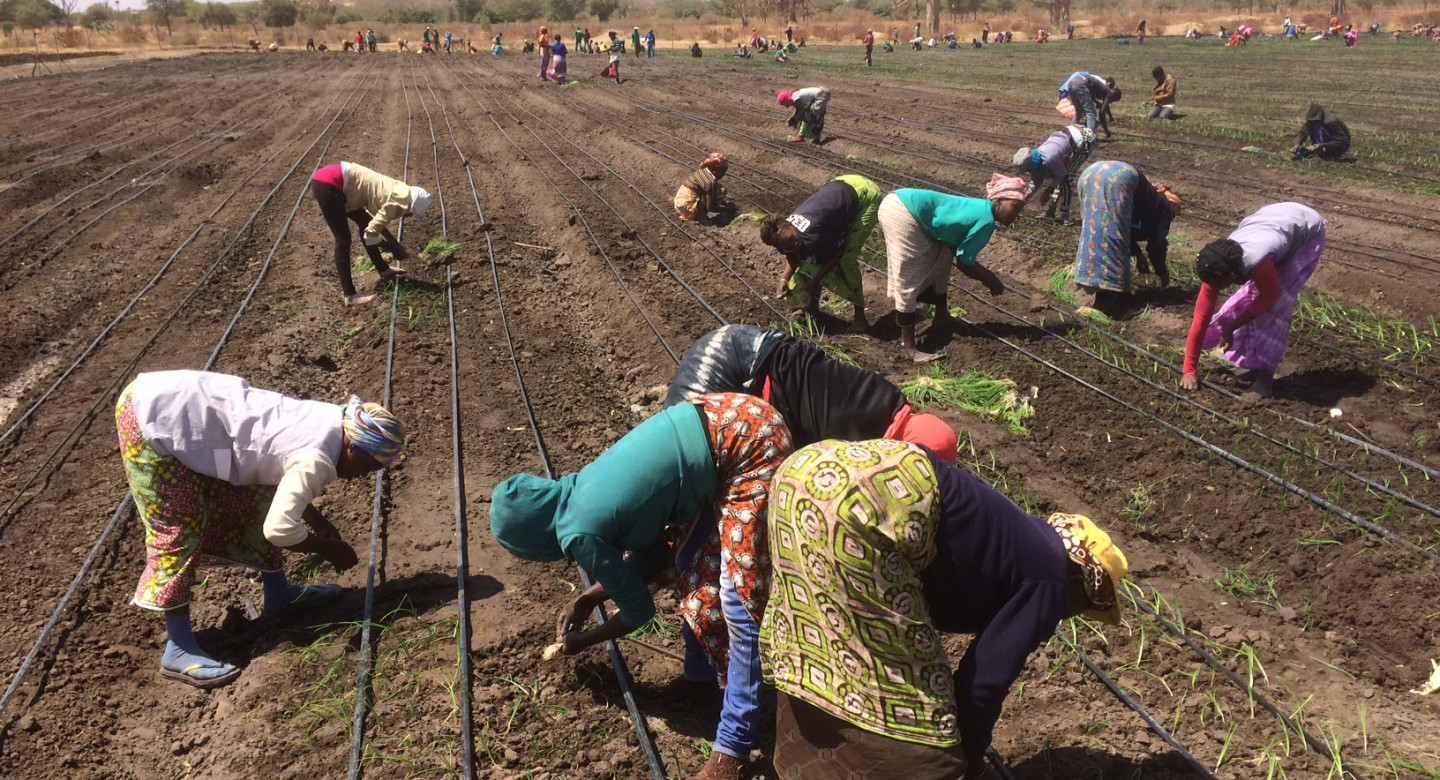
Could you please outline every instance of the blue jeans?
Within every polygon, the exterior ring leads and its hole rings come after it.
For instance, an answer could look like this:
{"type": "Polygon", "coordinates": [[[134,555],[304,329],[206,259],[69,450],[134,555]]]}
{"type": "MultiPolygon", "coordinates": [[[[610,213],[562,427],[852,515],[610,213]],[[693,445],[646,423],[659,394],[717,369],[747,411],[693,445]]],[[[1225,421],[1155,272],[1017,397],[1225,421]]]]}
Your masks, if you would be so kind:
{"type": "Polygon", "coordinates": [[[1074,123],[1079,124],[1083,118],[1084,123],[1089,130],[1094,131],[1096,126],[1097,114],[1093,97],[1088,82],[1080,79],[1071,82],[1069,86],[1069,97],[1076,110],[1074,123]]]}
{"type": "MultiPolygon", "coordinates": [[[[729,631],[729,647],[728,680],[723,695],[721,714],[714,745],[714,751],[747,761],[756,741],[756,733],[760,716],[760,695],[762,680],[758,624],[741,603],[727,568],[723,567],[720,582],[722,608],[729,631]]],[[[684,678],[693,681],[715,680],[716,674],[693,633],[687,625],[682,632],[685,644],[684,678]]]]}

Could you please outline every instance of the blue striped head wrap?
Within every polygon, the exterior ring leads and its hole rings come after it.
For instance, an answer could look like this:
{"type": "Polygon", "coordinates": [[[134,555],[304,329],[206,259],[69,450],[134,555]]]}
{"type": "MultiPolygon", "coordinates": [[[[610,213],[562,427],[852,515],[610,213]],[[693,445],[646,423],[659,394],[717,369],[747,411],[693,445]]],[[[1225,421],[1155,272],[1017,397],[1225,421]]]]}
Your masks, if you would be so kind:
{"type": "Polygon", "coordinates": [[[381,405],[374,403],[363,403],[358,396],[351,395],[343,409],[342,424],[345,435],[355,445],[373,457],[384,467],[390,467],[400,454],[405,442],[405,429],[398,419],[381,405]]]}

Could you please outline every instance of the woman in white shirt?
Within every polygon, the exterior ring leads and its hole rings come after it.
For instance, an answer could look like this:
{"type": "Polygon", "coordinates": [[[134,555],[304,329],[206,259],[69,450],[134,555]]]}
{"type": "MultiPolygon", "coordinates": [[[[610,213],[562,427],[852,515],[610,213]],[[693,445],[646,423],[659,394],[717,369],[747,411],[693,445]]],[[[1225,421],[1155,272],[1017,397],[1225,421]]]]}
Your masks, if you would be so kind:
{"type": "Polygon", "coordinates": [[[299,586],[287,583],[281,550],[319,554],[341,572],[356,564],[356,552],[311,503],[336,478],[358,478],[393,464],[404,444],[404,427],[387,409],[351,396],[346,406],[296,399],[254,388],[238,377],[193,370],[141,373],[121,393],[115,410],[120,446],[130,490],[146,532],[147,561],[132,603],[165,614],[168,639],[161,663],[161,675],[205,689],[221,686],[239,677],[239,668],[216,660],[199,647],[192,634],[189,607],[194,568],[202,563],[229,562],[261,571],[266,615],[280,614],[294,608],[311,608],[338,598],[342,590],[336,585],[299,586]]]}

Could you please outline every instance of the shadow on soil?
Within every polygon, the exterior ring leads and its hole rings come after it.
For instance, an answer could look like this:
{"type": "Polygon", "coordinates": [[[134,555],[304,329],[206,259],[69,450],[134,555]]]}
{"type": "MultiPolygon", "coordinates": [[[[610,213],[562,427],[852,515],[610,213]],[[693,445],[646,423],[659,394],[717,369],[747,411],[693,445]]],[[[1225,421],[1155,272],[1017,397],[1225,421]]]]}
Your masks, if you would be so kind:
{"type": "Polygon", "coordinates": [[[1364,396],[1376,385],[1376,377],[1359,369],[1320,368],[1316,370],[1295,372],[1277,380],[1275,390],[1277,395],[1294,399],[1313,406],[1327,408],[1334,407],[1343,399],[1364,396]]]}
{"type": "Polygon", "coordinates": [[[1073,780],[1077,778],[1134,778],[1148,780],[1162,780],[1199,777],[1177,754],[1168,753],[1138,761],[1106,751],[1072,747],[1047,750],[1009,766],[1017,780],[1073,780]]]}

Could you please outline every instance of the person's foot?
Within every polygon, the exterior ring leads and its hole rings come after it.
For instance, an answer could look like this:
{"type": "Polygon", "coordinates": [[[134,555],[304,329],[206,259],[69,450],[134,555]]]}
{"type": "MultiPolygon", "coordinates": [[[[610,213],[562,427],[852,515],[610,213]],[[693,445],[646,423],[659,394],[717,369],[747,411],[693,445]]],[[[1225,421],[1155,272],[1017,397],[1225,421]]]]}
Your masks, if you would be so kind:
{"type": "Polygon", "coordinates": [[[1270,398],[1273,394],[1273,388],[1274,378],[1273,373],[1257,371],[1253,373],[1253,381],[1245,395],[1252,395],[1258,398],[1270,398]]]}
{"type": "Polygon", "coordinates": [[[869,327],[868,321],[863,313],[857,313],[852,320],[849,326],[850,333],[863,333],[867,331],[869,327]]]}
{"type": "Polygon", "coordinates": [[[316,608],[337,600],[343,593],[343,587],[334,584],[312,585],[300,585],[290,584],[285,587],[283,594],[272,600],[279,603],[273,604],[271,598],[266,599],[264,614],[268,616],[280,616],[299,609],[306,610],[316,608]]]}
{"type": "Polygon", "coordinates": [[[242,673],[239,668],[199,653],[185,652],[172,642],[167,641],[166,648],[162,656],[160,671],[161,676],[188,684],[201,689],[211,689],[225,685],[235,680],[242,673]]]}
{"type": "Polygon", "coordinates": [[[789,142],[794,143],[803,143],[805,140],[803,136],[797,135],[792,137],[789,142]]]}
{"type": "Polygon", "coordinates": [[[379,272],[379,277],[381,282],[393,280],[398,277],[407,275],[409,272],[397,265],[391,265],[386,270],[379,272]]]}
{"type": "Polygon", "coordinates": [[[367,304],[373,301],[378,296],[374,293],[362,294],[358,294],[342,295],[344,306],[355,306],[367,304]]]}
{"type": "Polygon", "coordinates": [[[943,357],[943,352],[930,353],[924,352],[916,348],[906,349],[906,356],[913,362],[917,364],[926,364],[937,360],[943,357]]]}
{"type": "Polygon", "coordinates": [[[692,780],[738,780],[747,763],[738,758],[717,751],[711,753],[711,756],[692,780]]]}

